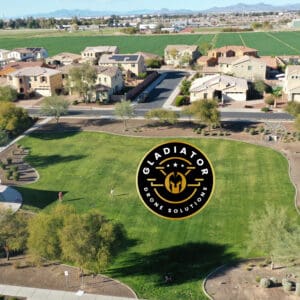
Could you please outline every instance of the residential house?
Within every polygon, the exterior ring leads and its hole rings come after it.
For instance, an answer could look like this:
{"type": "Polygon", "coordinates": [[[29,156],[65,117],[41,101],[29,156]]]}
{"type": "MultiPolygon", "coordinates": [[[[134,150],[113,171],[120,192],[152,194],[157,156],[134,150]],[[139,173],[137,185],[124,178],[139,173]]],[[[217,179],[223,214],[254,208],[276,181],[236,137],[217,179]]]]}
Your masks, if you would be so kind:
{"type": "Polygon", "coordinates": [[[140,54],[116,54],[114,55],[104,54],[100,57],[99,61],[99,65],[102,66],[116,66],[120,68],[125,72],[130,72],[137,76],[142,73],[143,73],[147,70],[146,69],[143,56],[140,54]]]}
{"type": "Polygon", "coordinates": [[[37,48],[16,48],[11,51],[8,55],[8,58],[12,61],[20,61],[33,60],[37,60],[44,59],[48,57],[48,53],[46,49],[44,48],[39,48],[41,47],[37,48]]]}
{"type": "Polygon", "coordinates": [[[8,50],[4,49],[0,49],[0,66],[4,66],[9,61],[8,56],[8,54],[11,52],[8,50]]]}
{"type": "MultiPolygon", "coordinates": [[[[96,81],[92,89],[94,92],[91,101],[109,102],[111,100],[111,96],[116,93],[120,92],[123,88],[124,84],[122,73],[118,67],[114,66],[94,66],[97,72],[97,76],[96,81]]],[[[82,64],[73,64],[60,67],[59,70],[62,74],[63,81],[64,85],[66,84],[66,79],[68,78],[72,87],[72,79],[69,75],[70,70],[77,67],[77,68],[82,66],[82,64]]]]}
{"type": "Polygon", "coordinates": [[[208,51],[208,56],[211,57],[219,58],[220,57],[241,57],[246,55],[249,56],[258,57],[258,50],[253,48],[245,47],[247,46],[241,46],[232,45],[228,46],[224,46],[219,48],[213,49],[208,51]]]}
{"type": "Polygon", "coordinates": [[[265,80],[266,76],[266,63],[262,60],[252,56],[246,55],[242,57],[219,57],[218,61],[220,73],[226,74],[246,79],[250,81],[261,80],[265,80]]]}
{"type": "Polygon", "coordinates": [[[165,48],[164,53],[164,59],[166,64],[168,65],[172,65],[176,67],[179,66],[188,66],[192,64],[200,55],[199,48],[197,45],[169,45],[165,48]]]}
{"type": "Polygon", "coordinates": [[[122,71],[116,66],[109,67],[101,66],[96,66],[97,74],[96,84],[95,89],[95,101],[99,100],[101,102],[109,102],[111,98],[112,95],[121,91],[123,90],[124,84],[122,73],[122,71]]]}
{"type": "Polygon", "coordinates": [[[47,68],[39,67],[27,67],[11,73],[9,75],[7,78],[7,83],[17,90],[17,92],[25,97],[29,96],[30,94],[35,93],[44,96],[51,96],[58,92],[63,88],[61,72],[57,70],[47,68]]]}
{"type": "Polygon", "coordinates": [[[46,63],[50,64],[51,65],[61,66],[65,65],[69,65],[74,63],[78,63],[81,59],[81,55],[76,54],[67,52],[64,52],[48,58],[46,59],[46,63]]]}
{"type": "Polygon", "coordinates": [[[81,52],[81,56],[84,61],[86,61],[90,62],[94,64],[98,64],[98,62],[101,56],[105,54],[111,54],[109,55],[118,54],[119,52],[119,50],[117,46],[97,46],[93,47],[87,47],[81,52]]]}
{"type": "Polygon", "coordinates": [[[223,102],[232,100],[237,101],[246,101],[248,88],[247,80],[239,78],[226,75],[216,74],[210,76],[206,76],[199,78],[192,82],[190,89],[190,100],[191,102],[202,99],[217,99],[223,102]]]}
{"type": "Polygon", "coordinates": [[[300,102],[300,65],[288,65],[285,71],[285,75],[283,87],[283,91],[287,94],[288,100],[289,101],[295,101],[300,102]]]}

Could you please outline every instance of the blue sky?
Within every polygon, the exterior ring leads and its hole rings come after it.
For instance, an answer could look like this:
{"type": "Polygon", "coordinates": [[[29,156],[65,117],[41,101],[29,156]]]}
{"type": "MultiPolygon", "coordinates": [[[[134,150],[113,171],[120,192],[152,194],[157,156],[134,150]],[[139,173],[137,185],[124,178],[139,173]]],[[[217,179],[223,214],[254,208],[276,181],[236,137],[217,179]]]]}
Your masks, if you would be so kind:
{"type": "Polygon", "coordinates": [[[193,0],[180,1],[176,0],[99,0],[22,0],[0,0],[0,17],[4,17],[28,15],[43,12],[49,12],[61,9],[82,9],[99,10],[124,11],[142,9],[158,9],[162,8],[179,9],[190,9],[199,10],[209,8],[213,6],[227,6],[241,2],[249,4],[254,4],[258,2],[263,2],[267,4],[280,5],[289,3],[291,4],[300,3],[300,0],[280,0],[282,1],[274,0],[255,0],[257,1],[249,0],[213,0],[209,1],[193,0]]]}

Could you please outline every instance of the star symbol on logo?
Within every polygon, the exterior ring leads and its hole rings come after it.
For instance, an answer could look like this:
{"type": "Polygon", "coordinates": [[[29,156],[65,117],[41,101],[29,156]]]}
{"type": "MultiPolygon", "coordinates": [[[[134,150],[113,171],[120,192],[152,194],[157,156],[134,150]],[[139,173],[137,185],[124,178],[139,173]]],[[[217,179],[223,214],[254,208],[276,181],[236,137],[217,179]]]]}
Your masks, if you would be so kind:
{"type": "Polygon", "coordinates": [[[172,165],[176,168],[177,168],[178,164],[176,162],[172,165]]]}

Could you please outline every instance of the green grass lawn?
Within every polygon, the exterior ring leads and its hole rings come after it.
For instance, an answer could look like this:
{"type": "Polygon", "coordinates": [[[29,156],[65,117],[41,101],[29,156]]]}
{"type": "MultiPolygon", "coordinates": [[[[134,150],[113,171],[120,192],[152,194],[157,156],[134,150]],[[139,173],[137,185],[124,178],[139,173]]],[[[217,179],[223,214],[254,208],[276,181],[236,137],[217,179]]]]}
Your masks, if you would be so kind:
{"type": "Polygon", "coordinates": [[[131,36],[125,35],[106,35],[107,31],[99,32],[87,32],[83,31],[70,33],[66,32],[60,32],[53,30],[15,30],[11,31],[5,30],[0,31],[0,42],[1,48],[8,49],[12,49],[16,47],[44,47],[48,49],[49,55],[53,55],[62,52],[66,52],[80,53],[86,46],[109,45],[117,45],[120,49],[120,53],[133,53],[139,51],[151,52],[156,54],[163,55],[165,47],[170,44],[192,44],[201,45],[202,42],[209,42],[214,41],[214,46],[219,47],[227,45],[243,45],[243,40],[247,47],[252,47],[258,49],[260,55],[284,55],[299,54],[300,50],[300,32],[270,32],[270,34],[263,32],[225,33],[217,33],[217,39],[213,40],[215,36],[214,31],[210,34],[193,34],[159,35],[135,35],[131,36]]]}
{"type": "Polygon", "coordinates": [[[261,253],[247,253],[244,244],[246,238],[248,221],[251,214],[260,212],[268,202],[278,207],[286,206],[291,217],[295,217],[294,200],[294,189],[289,179],[287,161],[278,153],[270,149],[234,141],[200,138],[186,140],[199,147],[208,155],[215,169],[216,177],[216,187],[215,192],[207,207],[198,215],[183,221],[170,221],[159,218],[147,210],[138,197],[135,185],[135,176],[138,164],[146,152],[165,139],[145,138],[132,138],[106,134],[82,132],[65,134],[37,134],[24,138],[20,143],[31,149],[28,161],[39,171],[40,179],[37,183],[18,188],[25,199],[25,208],[34,210],[45,209],[56,204],[58,190],[66,193],[62,202],[74,205],[80,213],[92,209],[98,209],[109,218],[124,225],[129,237],[123,251],[115,260],[106,274],[117,278],[131,286],[141,298],[154,299],[206,299],[201,289],[201,283],[208,272],[223,263],[261,253]],[[170,285],[164,284],[163,275],[168,272],[173,273],[174,283],[170,285]],[[115,196],[112,200],[109,194],[112,185],[115,189],[115,196]]]}

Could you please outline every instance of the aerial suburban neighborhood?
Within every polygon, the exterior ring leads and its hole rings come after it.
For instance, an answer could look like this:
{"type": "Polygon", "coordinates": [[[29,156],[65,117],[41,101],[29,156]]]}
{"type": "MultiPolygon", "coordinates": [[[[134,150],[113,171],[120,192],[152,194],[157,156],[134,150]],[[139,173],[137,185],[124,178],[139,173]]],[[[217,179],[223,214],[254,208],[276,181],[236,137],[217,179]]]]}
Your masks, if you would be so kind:
{"type": "Polygon", "coordinates": [[[245,4],[232,0],[221,6],[189,0],[181,6],[175,3],[148,4],[144,1],[133,0],[115,9],[109,2],[95,1],[86,9],[86,4],[80,0],[64,8],[64,4],[30,2],[14,6],[13,2],[3,5],[0,24],[0,300],[113,299],[197,300],[201,299],[280,300],[300,300],[300,3],[256,3],[249,1],[245,4]]]}

